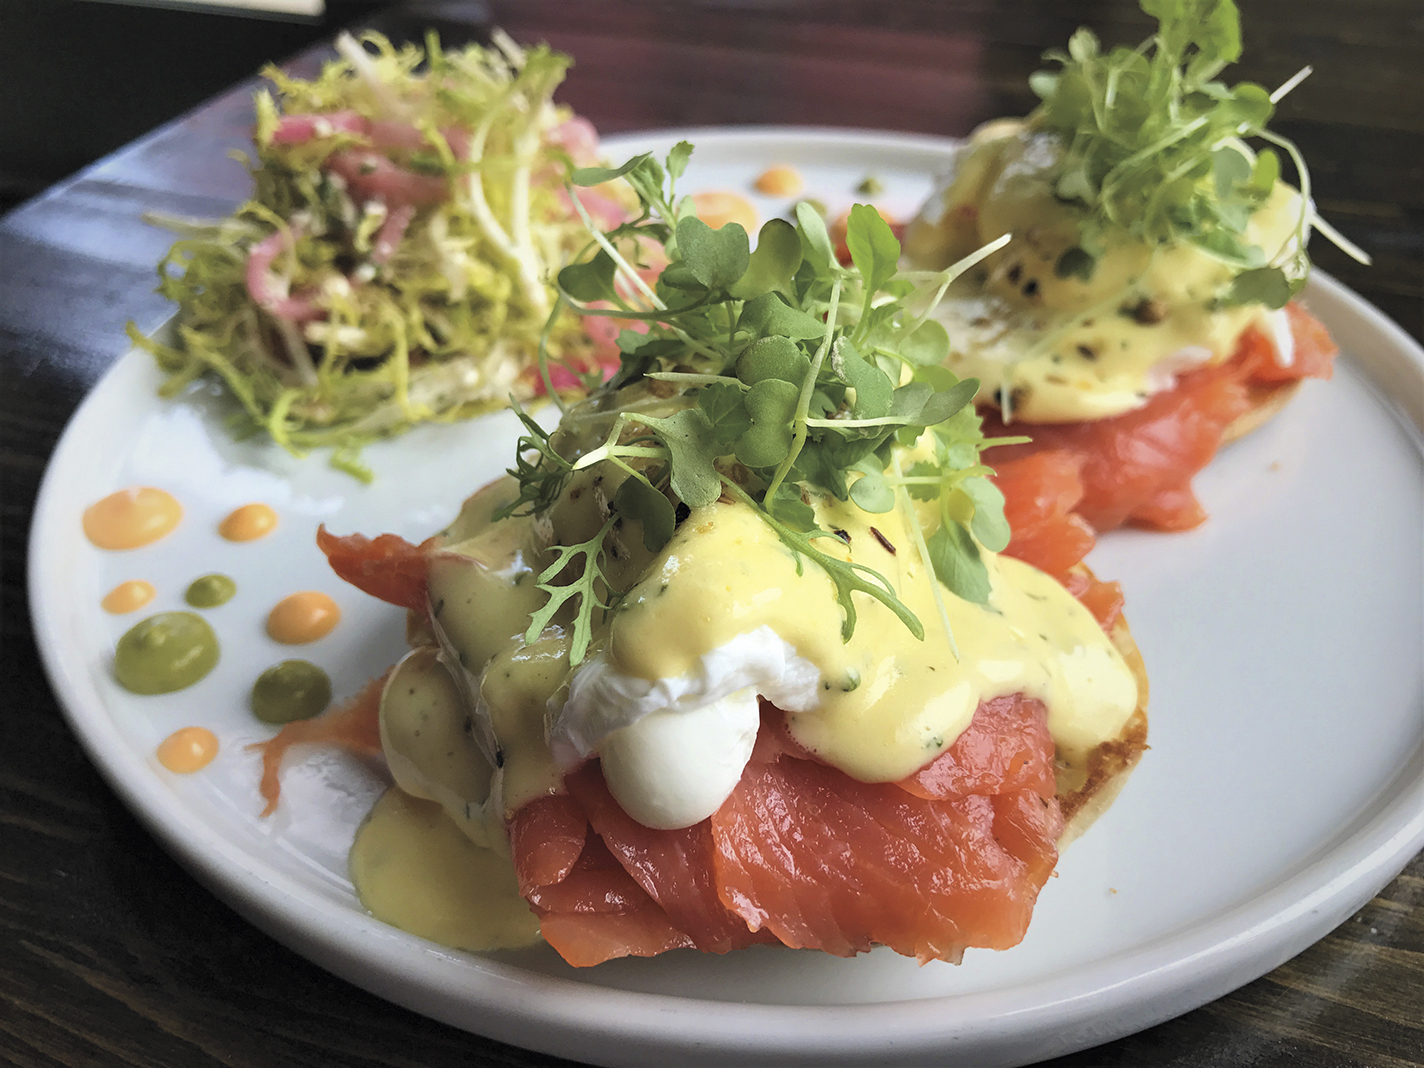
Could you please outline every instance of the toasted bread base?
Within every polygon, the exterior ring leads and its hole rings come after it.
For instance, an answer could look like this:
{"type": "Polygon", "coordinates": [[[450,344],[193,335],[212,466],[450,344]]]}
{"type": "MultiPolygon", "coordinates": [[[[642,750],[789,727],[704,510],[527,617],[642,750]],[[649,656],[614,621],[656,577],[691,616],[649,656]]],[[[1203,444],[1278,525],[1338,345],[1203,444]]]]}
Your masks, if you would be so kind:
{"type": "Polygon", "coordinates": [[[1223,431],[1222,444],[1233,441],[1257,429],[1266,423],[1284,408],[1299,390],[1302,380],[1297,379],[1278,383],[1248,385],[1248,398],[1252,406],[1248,411],[1229,424],[1223,431]]]}
{"type": "Polygon", "coordinates": [[[1058,768],[1058,799],[1066,823],[1057,843],[1060,851],[1084,833],[1112,804],[1147,747],[1147,708],[1149,689],[1145,663],[1124,619],[1120,617],[1112,629],[1110,636],[1138,683],[1138,705],[1117,738],[1100,744],[1088,754],[1085,763],[1073,764],[1060,760],[1058,768]]]}

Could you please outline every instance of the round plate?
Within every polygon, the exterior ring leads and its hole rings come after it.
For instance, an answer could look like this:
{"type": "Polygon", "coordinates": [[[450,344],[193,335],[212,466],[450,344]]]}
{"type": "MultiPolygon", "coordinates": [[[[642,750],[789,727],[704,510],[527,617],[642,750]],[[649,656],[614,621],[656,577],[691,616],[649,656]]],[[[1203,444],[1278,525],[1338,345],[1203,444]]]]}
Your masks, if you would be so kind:
{"type": "MultiPolygon", "coordinates": [[[[1151,748],[1112,810],[1062,857],[1022,945],[1008,952],[969,951],[962,965],[918,964],[882,950],[851,960],[761,946],[719,958],[688,951],[573,970],[546,948],[481,956],[449,951],[376,922],[358,906],[345,871],[353,831],[385,783],[372,770],[332,752],[308,751],[286,768],[280,812],[261,820],[256,758],[243,747],[271,733],[246,711],[246,693],[260,669],[295,654],[323,665],[344,697],[402,653],[403,613],[346,588],[327,568],[312,539],[319,521],[340,533],[393,531],[416,541],[445,524],[465,496],[507,466],[518,427],[509,413],[418,431],[366,450],[377,480],[363,487],[314,456],[297,462],[269,444],[229,441],[210,393],[161,402],[153,361],[138,351],[119,360],[74,416],[53,457],[34,517],[30,579],[36,634],[54,687],[88,752],[123,799],[197,878],[262,929],[338,975],[416,1011],[501,1040],[599,1064],[876,1063],[1013,1066],[1100,1043],[1191,1009],[1266,972],[1342,922],[1424,846],[1424,740],[1420,547],[1424,534],[1424,353],[1387,319],[1336,283],[1317,274],[1306,297],[1346,351],[1330,384],[1310,382],[1279,419],[1225,451],[1196,482],[1213,519],[1190,534],[1111,533],[1091,557],[1098,574],[1124,581],[1132,624],[1152,675],[1151,748]],[[111,678],[113,642],[137,617],[106,616],[98,600],[121,579],[146,578],[159,588],[152,610],[179,607],[188,581],[213,570],[235,577],[238,596],[207,614],[224,647],[220,666],[196,687],[169,696],[136,698],[111,678]],[[132,483],[166,487],[188,510],[176,533],[126,554],[97,551],[80,533],[84,507],[132,483]],[[293,651],[264,635],[265,612],[288,592],[325,589],[344,609],[343,623],[321,642],[293,651]],[[195,722],[215,730],[223,745],[217,761],[199,775],[174,776],[157,765],[154,746],[173,729],[195,722]],[[215,524],[231,508],[256,499],[273,505],[282,523],[268,539],[239,546],[219,539],[215,524]]],[[[877,201],[903,219],[924,196],[952,141],[825,129],[681,130],[607,141],[612,159],[690,139],[699,146],[682,188],[745,190],[767,164],[792,163],[832,211],[847,207],[867,174],[884,183],[877,201]]],[[[751,197],[765,217],[786,211],[790,201],[751,197]]]]}

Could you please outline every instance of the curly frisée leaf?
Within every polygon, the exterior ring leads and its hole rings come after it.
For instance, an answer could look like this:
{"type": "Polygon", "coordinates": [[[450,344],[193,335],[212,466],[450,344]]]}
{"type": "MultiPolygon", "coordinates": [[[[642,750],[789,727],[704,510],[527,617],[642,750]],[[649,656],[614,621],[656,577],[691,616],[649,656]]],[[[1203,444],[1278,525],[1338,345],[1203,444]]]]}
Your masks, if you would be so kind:
{"type": "Polygon", "coordinates": [[[571,636],[570,659],[573,664],[580,663],[586,655],[592,636],[592,615],[595,610],[608,610],[612,605],[609,584],[603,570],[606,538],[618,516],[616,512],[609,516],[598,533],[588,540],[573,546],[553,546],[555,559],[537,578],[538,587],[548,595],[547,603],[533,613],[524,637],[526,644],[534,643],[566,604],[576,607],[571,636]],[[562,584],[556,581],[561,577],[568,580],[562,584]]]}

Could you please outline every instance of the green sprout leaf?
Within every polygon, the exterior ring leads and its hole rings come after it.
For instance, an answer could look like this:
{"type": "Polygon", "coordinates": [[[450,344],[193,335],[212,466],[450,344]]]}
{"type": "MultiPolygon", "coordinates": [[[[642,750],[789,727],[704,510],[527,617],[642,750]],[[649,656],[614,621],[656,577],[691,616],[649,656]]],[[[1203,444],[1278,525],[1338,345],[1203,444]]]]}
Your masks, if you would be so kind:
{"type": "Polygon", "coordinates": [[[914,331],[900,341],[898,353],[910,363],[920,367],[939,367],[949,355],[950,340],[944,325],[934,319],[925,319],[914,331]]]}
{"type": "Polygon", "coordinates": [[[588,167],[575,169],[569,179],[576,185],[582,187],[596,186],[624,176],[652,161],[651,153],[644,153],[630,159],[618,168],[588,167]]]}
{"type": "Polygon", "coordinates": [[[796,532],[805,533],[817,530],[817,523],[814,509],[803,500],[800,488],[796,484],[783,483],[776,493],[765,502],[766,510],[777,519],[796,532]]]}
{"type": "Polygon", "coordinates": [[[931,564],[940,581],[955,595],[966,601],[982,604],[987,603],[991,588],[986,567],[975,541],[960,523],[951,522],[940,526],[927,541],[931,564]]]}
{"type": "Polygon", "coordinates": [[[816,275],[828,275],[836,265],[836,258],[824,218],[806,201],[797,204],[795,210],[798,232],[805,261],[816,275]]]}
{"type": "Polygon", "coordinates": [[[730,384],[715,383],[703,389],[698,397],[699,405],[711,427],[715,446],[724,451],[751,427],[751,418],[745,406],[742,389],[730,384]]]}
{"type": "Polygon", "coordinates": [[[866,362],[847,339],[841,338],[833,345],[830,360],[832,372],[855,391],[855,399],[851,409],[852,416],[857,419],[881,418],[890,412],[894,388],[889,378],[878,368],[866,362]]]}
{"type": "Polygon", "coordinates": [[[638,475],[633,475],[626,478],[619,487],[612,500],[614,510],[624,517],[641,522],[643,546],[650,552],[657,552],[670,540],[675,526],[675,516],[674,507],[667,497],[638,475]]]}
{"type": "Polygon", "coordinates": [[[895,494],[893,488],[879,471],[872,471],[855,480],[849,487],[849,499],[866,512],[881,514],[891,511],[895,505],[895,494]]]}
{"type": "Polygon", "coordinates": [[[774,335],[801,340],[820,338],[825,332],[825,324],[800,310],[789,306],[774,292],[767,292],[747,301],[742,307],[737,326],[738,331],[744,331],[753,337],[763,337],[774,335]]]}
{"type": "Polygon", "coordinates": [[[585,303],[611,299],[616,295],[613,282],[617,266],[604,250],[599,250],[593,259],[586,263],[576,263],[565,267],[558,273],[558,283],[560,288],[575,299],[585,303]]]}
{"type": "MultiPolygon", "coordinates": [[[[678,498],[691,507],[701,507],[714,501],[720,495],[720,477],[712,463],[718,452],[716,431],[703,408],[686,408],[664,419],[642,416],[641,420],[668,450],[671,464],[671,488],[678,498]]],[[[724,433],[731,428],[724,426],[724,433]]]]}
{"type": "Polygon", "coordinates": [[[785,336],[768,336],[754,342],[746,348],[736,361],[735,368],[738,379],[749,386],[769,380],[780,380],[794,387],[808,374],[811,359],[792,341],[785,336]]]}
{"type": "Polygon", "coordinates": [[[747,233],[738,223],[730,223],[718,230],[714,230],[697,217],[679,219],[676,230],[678,251],[685,266],[699,282],[711,290],[726,289],[739,280],[747,270],[750,262],[749,243],[747,233]]]}
{"type": "Polygon", "coordinates": [[[1225,299],[1228,304],[1235,305],[1259,303],[1273,309],[1283,308],[1293,295],[1292,287],[1283,270],[1277,267],[1262,267],[1244,271],[1235,277],[1225,299]]]}
{"type": "Polygon", "coordinates": [[[846,244],[851,254],[853,264],[862,276],[867,291],[873,293],[881,289],[896,273],[901,247],[887,223],[874,207],[864,204],[856,204],[851,209],[847,226],[846,244]]]}
{"type": "Polygon", "coordinates": [[[768,378],[759,381],[746,393],[745,403],[752,425],[738,440],[735,452],[737,459],[748,467],[757,468],[773,467],[781,463],[790,452],[793,434],[792,423],[800,393],[794,385],[780,378],[768,378]]]}
{"type": "Polygon", "coordinates": [[[974,512],[970,527],[974,537],[987,549],[993,552],[1001,552],[1008,547],[1012,532],[1004,515],[1004,496],[997,486],[984,476],[970,476],[960,483],[959,488],[973,502],[974,512]]]}
{"type": "Polygon", "coordinates": [[[680,178],[684,173],[687,165],[694,151],[694,146],[686,141],[680,141],[670,150],[666,159],[666,171],[673,180],[680,178]]]}
{"type": "Polygon", "coordinates": [[[751,253],[747,271],[729,290],[733,297],[754,302],[758,298],[776,293],[791,295],[794,276],[803,259],[801,241],[794,227],[783,219],[772,219],[763,225],[759,233],[756,247],[751,253]]]}

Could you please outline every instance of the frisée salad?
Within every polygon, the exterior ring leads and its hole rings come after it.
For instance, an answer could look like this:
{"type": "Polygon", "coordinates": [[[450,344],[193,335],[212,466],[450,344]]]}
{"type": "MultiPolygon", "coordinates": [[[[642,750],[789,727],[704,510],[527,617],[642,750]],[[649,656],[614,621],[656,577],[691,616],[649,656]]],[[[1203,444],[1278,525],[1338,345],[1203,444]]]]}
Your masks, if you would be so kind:
{"type": "MultiPolygon", "coordinates": [[[[201,377],[216,375],[240,404],[233,431],[266,434],[292,452],[331,446],[333,465],[369,479],[358,458],[362,445],[425,421],[461,418],[545,388],[532,364],[541,339],[557,364],[598,377],[597,345],[573,313],[556,314],[550,275],[584,247],[588,235],[578,210],[612,226],[625,216],[617,192],[588,191],[576,211],[563,187],[569,168],[597,161],[597,138],[592,126],[551,100],[572,61],[544,45],[523,49],[497,30],[490,45],[445,51],[436,37],[398,48],[378,33],[338,37],[337,56],[311,81],[268,67],[272,89],[256,93],[252,197],[217,223],[154,218],[181,235],[159,266],[160,292],[179,304],[174,345],[145,336],[130,322],[128,333],[169,375],[162,392],[173,396],[201,377]]],[[[566,374],[558,385],[577,385],[576,374],[566,374]]]]}

